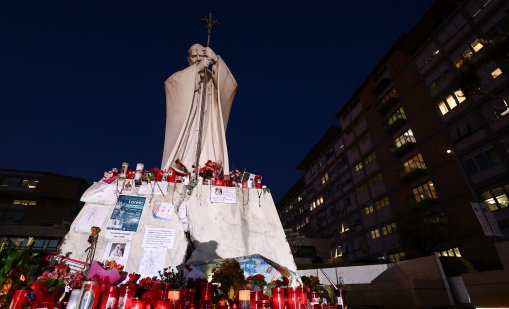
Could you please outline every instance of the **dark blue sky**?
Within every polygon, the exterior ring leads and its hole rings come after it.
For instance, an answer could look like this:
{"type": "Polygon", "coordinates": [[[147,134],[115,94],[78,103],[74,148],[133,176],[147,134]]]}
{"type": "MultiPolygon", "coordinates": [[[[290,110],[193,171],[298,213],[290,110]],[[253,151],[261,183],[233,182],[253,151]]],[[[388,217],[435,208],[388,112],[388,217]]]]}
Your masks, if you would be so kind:
{"type": "Polygon", "coordinates": [[[0,150],[0,168],[46,171],[84,178],[91,182],[100,179],[104,171],[117,167],[124,161],[133,165],[141,161],[147,168],[160,166],[164,139],[165,115],[164,79],[186,66],[186,51],[195,42],[205,43],[206,29],[201,19],[211,11],[222,23],[213,29],[211,47],[224,58],[239,84],[227,131],[230,165],[262,175],[277,202],[302,174],[294,169],[331,124],[335,123],[334,116],[400,35],[409,31],[432,4],[433,0],[341,1],[143,1],[9,0],[0,2],[0,131],[2,135],[0,150]]]}

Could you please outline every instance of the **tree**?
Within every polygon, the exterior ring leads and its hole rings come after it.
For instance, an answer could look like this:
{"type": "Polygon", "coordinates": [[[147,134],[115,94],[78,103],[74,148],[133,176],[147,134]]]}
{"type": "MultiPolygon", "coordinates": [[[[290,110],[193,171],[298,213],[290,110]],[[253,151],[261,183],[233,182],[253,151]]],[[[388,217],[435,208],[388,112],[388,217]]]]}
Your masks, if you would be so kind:
{"type": "Polygon", "coordinates": [[[453,227],[452,223],[439,206],[434,204],[428,205],[417,204],[409,207],[407,211],[396,214],[397,231],[402,245],[408,249],[407,256],[409,257],[413,255],[420,256],[426,256],[431,254],[438,250],[439,246],[449,240],[453,227]]]}

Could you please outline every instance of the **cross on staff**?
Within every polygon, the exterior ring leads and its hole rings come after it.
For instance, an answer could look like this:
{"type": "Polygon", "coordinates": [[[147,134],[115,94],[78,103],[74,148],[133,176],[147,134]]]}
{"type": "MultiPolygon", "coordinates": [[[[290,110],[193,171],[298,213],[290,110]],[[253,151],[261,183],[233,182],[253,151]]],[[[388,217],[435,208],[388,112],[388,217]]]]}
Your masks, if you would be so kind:
{"type": "Polygon", "coordinates": [[[210,38],[213,25],[218,24],[219,24],[219,21],[217,20],[213,20],[212,18],[212,14],[213,13],[209,12],[209,16],[207,17],[202,18],[201,20],[206,22],[207,24],[207,42],[206,46],[209,47],[210,47],[210,38]]]}

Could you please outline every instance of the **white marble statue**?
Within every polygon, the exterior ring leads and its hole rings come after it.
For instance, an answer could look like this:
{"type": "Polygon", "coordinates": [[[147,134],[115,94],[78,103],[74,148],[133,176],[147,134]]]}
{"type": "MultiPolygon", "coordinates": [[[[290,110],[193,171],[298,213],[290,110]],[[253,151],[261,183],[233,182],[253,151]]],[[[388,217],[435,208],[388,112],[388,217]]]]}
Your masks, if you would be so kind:
{"type": "Polygon", "coordinates": [[[225,133],[232,103],[237,89],[237,84],[233,76],[223,60],[208,47],[204,47],[199,44],[193,44],[189,50],[188,56],[189,67],[170,76],[165,82],[166,102],[167,106],[165,140],[162,164],[162,169],[167,170],[178,158],[190,172],[196,161],[200,127],[201,108],[204,88],[205,72],[207,72],[206,98],[204,107],[199,165],[202,166],[209,160],[223,163],[224,174],[229,174],[229,163],[225,133]]]}

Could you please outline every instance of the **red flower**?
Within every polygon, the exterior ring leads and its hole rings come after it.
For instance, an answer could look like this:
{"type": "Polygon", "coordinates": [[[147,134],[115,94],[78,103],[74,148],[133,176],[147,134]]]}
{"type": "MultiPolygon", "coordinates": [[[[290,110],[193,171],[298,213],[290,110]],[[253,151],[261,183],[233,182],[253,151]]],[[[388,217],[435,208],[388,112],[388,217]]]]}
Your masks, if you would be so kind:
{"type": "Polygon", "coordinates": [[[255,279],[259,281],[265,281],[265,277],[263,275],[259,274],[257,274],[256,276],[255,274],[255,279]]]}

